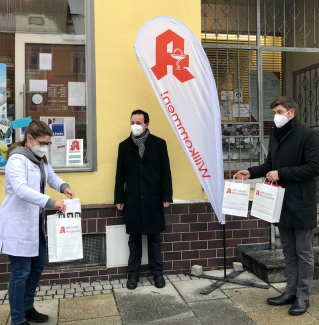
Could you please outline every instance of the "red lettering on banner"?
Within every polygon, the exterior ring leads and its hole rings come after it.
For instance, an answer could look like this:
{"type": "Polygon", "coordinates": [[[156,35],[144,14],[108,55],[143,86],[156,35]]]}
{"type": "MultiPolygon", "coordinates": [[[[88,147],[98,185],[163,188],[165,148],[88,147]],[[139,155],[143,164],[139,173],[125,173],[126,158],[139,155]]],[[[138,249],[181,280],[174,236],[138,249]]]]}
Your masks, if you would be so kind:
{"type": "Polygon", "coordinates": [[[191,147],[192,149],[192,142],[189,140],[188,139],[185,143],[186,147],[190,149],[191,147]],[[190,146],[187,145],[187,143],[190,143],[190,146]]]}
{"type": "MultiPolygon", "coordinates": [[[[191,156],[193,157],[198,155],[200,153],[198,152],[195,153],[195,148],[192,150],[188,150],[193,154],[191,156]]],[[[195,159],[194,157],[193,159],[195,159]]]]}
{"type": "Polygon", "coordinates": [[[231,189],[229,187],[226,192],[227,195],[228,193],[231,194],[231,189]]]}
{"type": "Polygon", "coordinates": [[[175,124],[178,120],[179,121],[179,125],[178,123],[177,128],[182,125],[182,124],[177,114],[175,112],[172,116],[172,117],[175,116],[176,116],[176,119],[174,120],[175,124]]]}
{"type": "MultiPolygon", "coordinates": [[[[185,129],[182,125],[182,123],[179,117],[175,112],[174,114],[174,108],[171,104],[167,108],[170,113],[172,118],[176,125],[178,131],[179,130],[180,131],[180,135],[185,145],[189,150],[190,154],[197,166],[201,166],[197,169],[201,172],[203,172],[202,175],[203,178],[211,177],[212,176],[208,175],[207,176],[208,170],[207,168],[203,168],[205,164],[201,156],[200,155],[193,146],[193,144],[191,140],[189,140],[189,137],[185,129]],[[171,111],[170,107],[172,107],[173,111],[171,111]],[[183,135],[185,135],[184,139],[183,135]]],[[[168,96],[162,98],[166,106],[165,99],[166,99],[170,102],[170,100],[168,96]]],[[[168,91],[167,91],[160,95],[162,96],[168,93],[168,91]]]]}
{"type": "Polygon", "coordinates": [[[168,101],[166,104],[164,100],[164,103],[167,105],[171,103],[169,98],[167,96],[162,98],[163,100],[168,99],[168,101]]]}
{"type": "Polygon", "coordinates": [[[174,107],[171,105],[169,105],[168,108],[168,110],[171,114],[174,113],[174,107]]]}
{"type": "Polygon", "coordinates": [[[167,66],[169,65],[173,67],[173,75],[182,83],[183,83],[194,78],[194,76],[185,68],[189,68],[189,55],[184,54],[184,44],[185,40],[180,36],[171,30],[169,28],[168,30],[156,37],[156,64],[151,69],[158,80],[162,79],[163,77],[167,75],[167,66]],[[168,52],[167,46],[172,42],[172,53],[168,52]]]}
{"type": "Polygon", "coordinates": [[[256,195],[259,196],[260,196],[260,194],[259,190],[256,190],[256,195]]]}
{"type": "Polygon", "coordinates": [[[203,171],[204,172],[202,176],[203,178],[210,177],[212,177],[210,175],[206,175],[206,173],[209,171],[206,169],[202,169],[203,165],[204,167],[204,162],[203,162],[199,169],[199,171],[203,171]]]}
{"type": "Polygon", "coordinates": [[[184,134],[186,135],[183,140],[185,141],[185,140],[189,138],[187,133],[185,131],[184,127],[179,127],[178,130],[183,129],[183,133],[182,131],[181,136],[184,134]]]}

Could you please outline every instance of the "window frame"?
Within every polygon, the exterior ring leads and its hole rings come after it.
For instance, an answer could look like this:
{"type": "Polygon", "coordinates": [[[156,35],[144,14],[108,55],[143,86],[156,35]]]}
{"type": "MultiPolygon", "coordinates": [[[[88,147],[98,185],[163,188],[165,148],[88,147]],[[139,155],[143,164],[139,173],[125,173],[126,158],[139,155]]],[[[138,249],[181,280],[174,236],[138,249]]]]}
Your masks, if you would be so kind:
{"type": "MultiPolygon", "coordinates": [[[[96,122],[96,82],[95,59],[95,31],[94,8],[94,0],[85,0],[85,29],[86,35],[52,34],[15,33],[15,85],[20,87],[15,87],[15,120],[26,117],[25,106],[25,93],[24,89],[25,77],[25,43],[32,43],[52,44],[55,39],[57,44],[81,44],[85,45],[86,84],[86,120],[87,150],[88,166],[84,167],[58,167],[54,168],[55,172],[63,173],[76,172],[90,172],[97,171],[97,145],[96,122]],[[16,59],[19,54],[19,52],[23,54],[23,58],[16,59]],[[50,39],[46,39],[45,35],[50,35],[50,39]],[[38,39],[34,43],[34,37],[38,39]],[[23,85],[23,89],[19,88],[23,85]]],[[[14,131],[16,140],[20,139],[20,129],[14,131]]],[[[6,169],[0,169],[0,174],[4,174],[6,169]]]]}

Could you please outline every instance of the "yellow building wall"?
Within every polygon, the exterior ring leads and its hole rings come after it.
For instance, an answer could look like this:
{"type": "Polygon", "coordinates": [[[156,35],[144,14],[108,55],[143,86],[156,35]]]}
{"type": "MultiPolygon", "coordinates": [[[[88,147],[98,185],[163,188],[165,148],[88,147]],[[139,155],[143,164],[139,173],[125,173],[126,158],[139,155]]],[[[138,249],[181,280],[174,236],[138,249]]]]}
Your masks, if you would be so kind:
{"type": "MultiPolygon", "coordinates": [[[[150,132],[166,140],[170,158],[173,182],[174,199],[185,200],[206,199],[205,194],[186,156],[156,98],[136,58],[133,46],[138,32],[145,22],[157,16],[171,16],[185,23],[200,40],[201,34],[201,0],[163,0],[159,1],[141,0],[129,0],[115,1],[95,0],[96,86],[97,112],[97,133],[98,171],[91,173],[64,173],[58,175],[70,185],[83,204],[113,203],[114,184],[118,144],[130,135],[130,115],[133,110],[140,109],[147,111],[150,116],[150,132]]],[[[4,175],[0,176],[0,198],[4,199],[4,175]]],[[[62,195],[51,190],[47,193],[54,199],[63,199],[62,195]]]]}

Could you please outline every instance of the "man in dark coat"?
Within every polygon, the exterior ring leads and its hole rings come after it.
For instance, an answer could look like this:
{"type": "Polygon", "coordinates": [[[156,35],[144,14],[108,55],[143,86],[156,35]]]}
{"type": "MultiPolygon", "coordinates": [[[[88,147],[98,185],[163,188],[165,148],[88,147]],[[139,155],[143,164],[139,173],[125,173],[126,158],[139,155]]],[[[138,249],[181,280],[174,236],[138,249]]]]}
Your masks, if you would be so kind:
{"type": "Polygon", "coordinates": [[[289,313],[293,315],[300,315],[306,312],[309,305],[310,286],[313,279],[314,269],[313,244],[313,230],[317,225],[316,178],[319,174],[319,136],[316,131],[300,123],[295,114],[295,109],[297,105],[294,100],[287,97],[280,97],[271,104],[274,115],[275,126],[270,129],[269,150],[267,160],[264,164],[244,170],[238,172],[235,176],[240,179],[267,177],[269,181],[275,181],[285,189],[285,193],[279,225],[279,231],[285,259],[287,279],[287,285],[285,291],[281,296],[267,299],[269,304],[278,306],[292,303],[289,313]]]}
{"type": "Polygon", "coordinates": [[[163,268],[163,264],[161,256],[161,240],[160,233],[165,230],[164,207],[168,207],[172,200],[172,183],[169,159],[166,143],[164,140],[151,134],[148,129],[149,123],[149,117],[147,113],[140,110],[132,111],[131,120],[131,135],[119,145],[115,187],[115,204],[120,211],[125,207],[126,232],[129,234],[129,246],[130,254],[128,264],[130,273],[128,278],[127,285],[127,289],[135,289],[139,280],[139,276],[142,256],[142,235],[147,235],[148,245],[148,255],[152,273],[154,277],[155,286],[162,289],[165,285],[165,281],[162,274],[163,268]]]}

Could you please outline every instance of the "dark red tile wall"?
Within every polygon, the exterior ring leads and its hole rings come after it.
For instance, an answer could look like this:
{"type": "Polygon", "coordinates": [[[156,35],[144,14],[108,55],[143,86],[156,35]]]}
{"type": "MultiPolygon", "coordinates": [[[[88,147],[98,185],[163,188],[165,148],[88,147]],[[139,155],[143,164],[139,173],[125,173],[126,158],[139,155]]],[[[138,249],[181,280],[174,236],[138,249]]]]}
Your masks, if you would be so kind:
{"type": "MultiPolygon", "coordinates": [[[[218,221],[209,204],[205,203],[197,204],[172,204],[169,208],[165,208],[166,230],[162,235],[162,255],[164,263],[164,272],[168,274],[189,271],[192,265],[197,264],[202,265],[205,270],[223,267],[223,259],[222,226],[218,221]]],[[[256,219],[249,214],[247,218],[226,215],[227,262],[229,268],[237,258],[237,244],[264,243],[269,241],[269,230],[270,224],[264,221],[256,219]]],[[[121,267],[108,269],[104,266],[78,269],[60,269],[52,271],[45,271],[42,276],[40,284],[44,285],[51,284],[59,284],[123,278],[127,278],[128,267],[121,267]]],[[[105,226],[124,224],[125,219],[122,211],[118,211],[113,205],[91,205],[82,207],[82,226],[83,234],[97,234],[105,233],[105,226]]],[[[7,289],[10,276],[10,266],[8,258],[5,254],[0,254],[0,289],[7,289]]],[[[149,275],[149,266],[141,266],[142,276],[149,275]]]]}

